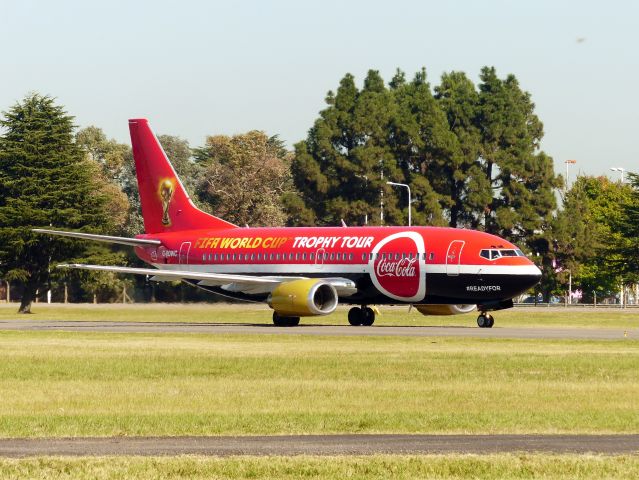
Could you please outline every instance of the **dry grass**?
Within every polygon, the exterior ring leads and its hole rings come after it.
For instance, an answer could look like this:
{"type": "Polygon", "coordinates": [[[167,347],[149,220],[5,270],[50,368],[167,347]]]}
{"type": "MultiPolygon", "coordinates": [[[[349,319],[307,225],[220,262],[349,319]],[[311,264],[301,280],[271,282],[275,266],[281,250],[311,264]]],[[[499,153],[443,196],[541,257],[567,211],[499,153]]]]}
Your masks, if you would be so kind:
{"type": "Polygon", "coordinates": [[[0,478],[58,479],[168,479],[295,479],[302,478],[325,479],[440,479],[444,480],[465,479],[579,479],[584,480],[605,478],[609,480],[638,478],[639,472],[639,456],[597,456],[509,455],[503,454],[486,456],[464,455],[434,456],[396,456],[380,455],[361,457],[312,457],[307,456],[289,457],[245,457],[217,458],[192,456],[174,457],[33,458],[14,460],[0,459],[0,478]]]}

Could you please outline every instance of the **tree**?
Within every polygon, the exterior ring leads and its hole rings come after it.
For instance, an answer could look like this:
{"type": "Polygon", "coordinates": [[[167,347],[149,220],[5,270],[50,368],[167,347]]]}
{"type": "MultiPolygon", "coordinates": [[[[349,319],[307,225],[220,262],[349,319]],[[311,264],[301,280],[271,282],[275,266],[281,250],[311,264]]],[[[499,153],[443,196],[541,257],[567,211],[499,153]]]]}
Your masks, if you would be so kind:
{"type": "Polygon", "coordinates": [[[508,75],[505,80],[499,79],[494,68],[483,67],[480,77],[477,125],[481,134],[481,149],[482,168],[494,192],[492,201],[486,210],[484,224],[486,230],[515,242],[527,244],[549,227],[556,204],[554,189],[560,186],[560,179],[554,174],[552,158],[539,151],[539,144],[543,135],[543,125],[534,113],[534,106],[529,93],[522,91],[514,75],[508,75]]]}
{"type": "Polygon", "coordinates": [[[435,86],[435,96],[439,106],[446,116],[451,132],[456,136],[459,150],[454,158],[455,162],[449,166],[445,177],[447,184],[446,190],[450,199],[449,206],[450,227],[459,227],[480,228],[487,208],[492,204],[493,192],[491,183],[482,169],[481,154],[481,131],[478,123],[479,109],[479,95],[474,85],[463,72],[443,73],[439,86],[435,86]]]}
{"type": "Polygon", "coordinates": [[[279,140],[258,131],[252,131],[245,134],[231,136],[208,136],[204,147],[197,149],[195,155],[197,163],[204,169],[197,191],[200,201],[208,205],[209,209],[217,215],[237,225],[266,226],[282,226],[287,222],[286,206],[295,194],[290,174],[290,161],[279,140]]]}
{"type": "Polygon", "coordinates": [[[85,244],[61,237],[51,238],[33,233],[31,228],[51,226],[99,232],[108,231],[114,224],[109,212],[109,192],[105,188],[104,179],[97,164],[88,160],[74,140],[72,118],[50,97],[34,93],[28,95],[9,110],[0,122],[5,131],[0,138],[0,272],[5,278],[23,285],[23,293],[19,312],[28,314],[37,291],[46,288],[50,282],[50,266],[58,261],[80,258],[85,251],[85,244]]]}
{"type": "Polygon", "coordinates": [[[619,213],[617,217],[610,220],[611,225],[618,235],[616,241],[612,244],[607,252],[611,259],[610,265],[613,270],[622,280],[626,284],[639,282],[639,175],[634,173],[629,173],[629,179],[631,183],[631,188],[627,195],[616,204],[619,205],[619,213]]]}
{"type": "Polygon", "coordinates": [[[615,265],[626,266],[629,258],[622,252],[615,250],[626,241],[621,227],[632,204],[632,189],[627,185],[611,181],[605,177],[579,176],[565,196],[563,209],[557,213],[556,218],[549,233],[552,239],[554,264],[557,268],[556,288],[563,290],[568,282],[568,272],[572,273],[573,285],[583,291],[586,298],[592,298],[595,291],[599,297],[616,293],[626,270],[615,268],[615,265]]]}
{"type": "Polygon", "coordinates": [[[409,82],[399,69],[386,88],[378,72],[370,70],[360,91],[356,88],[353,76],[348,74],[342,79],[336,93],[328,92],[325,107],[310,130],[306,140],[297,144],[292,168],[296,186],[301,191],[306,207],[314,213],[317,224],[337,224],[341,218],[352,224],[359,224],[366,215],[378,224],[376,213],[383,197],[387,223],[405,224],[409,203],[385,185],[387,180],[409,184],[414,194],[415,224],[481,228],[530,247],[549,225],[555,205],[554,188],[560,184],[553,171],[553,160],[538,149],[543,130],[528,93],[521,90],[515,77],[511,75],[504,80],[498,78],[494,68],[482,69],[479,91],[462,72],[445,73],[433,96],[424,68],[409,82]]]}
{"type": "Polygon", "coordinates": [[[327,105],[309,132],[307,139],[297,144],[292,168],[296,186],[301,192],[307,207],[314,212],[317,223],[335,225],[343,219],[349,224],[363,224],[366,218],[372,224],[405,224],[408,214],[408,203],[404,191],[393,190],[385,183],[389,180],[410,185],[414,194],[416,223],[437,223],[442,221],[438,195],[431,186],[425,175],[433,156],[433,150],[442,147],[438,139],[432,140],[429,135],[446,121],[443,117],[434,120],[427,125],[419,125],[415,117],[430,119],[430,113],[437,108],[425,80],[425,73],[420,72],[410,84],[406,84],[403,72],[398,71],[388,89],[377,71],[370,70],[365,78],[363,88],[359,91],[351,74],[345,75],[335,93],[329,91],[325,100],[327,105]],[[381,216],[380,208],[382,201],[385,219],[381,216]]]}

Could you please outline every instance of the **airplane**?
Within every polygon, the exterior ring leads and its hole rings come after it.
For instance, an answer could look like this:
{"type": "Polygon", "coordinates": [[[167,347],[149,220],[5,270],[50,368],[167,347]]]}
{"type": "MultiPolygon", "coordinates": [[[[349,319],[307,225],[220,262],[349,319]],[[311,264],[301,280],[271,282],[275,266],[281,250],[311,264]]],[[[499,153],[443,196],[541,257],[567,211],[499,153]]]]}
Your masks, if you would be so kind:
{"type": "Polygon", "coordinates": [[[266,302],[273,310],[273,325],[287,327],[299,325],[300,318],[332,314],[340,303],[353,306],[348,312],[348,322],[353,326],[373,325],[375,317],[374,305],[411,305],[424,315],[456,315],[478,310],[477,326],[490,329],[495,321],[489,312],[512,307],[512,299],[537,284],[542,272],[515,245],[494,235],[474,230],[438,227],[363,226],[355,227],[240,227],[198,209],[193,203],[146,119],[130,119],[129,126],[141,203],[145,233],[130,238],[46,229],[34,229],[38,233],[134,246],[136,255],[154,268],[75,264],[65,264],[60,267],[150,276],[151,281],[181,281],[225,297],[255,302],[266,302]]]}

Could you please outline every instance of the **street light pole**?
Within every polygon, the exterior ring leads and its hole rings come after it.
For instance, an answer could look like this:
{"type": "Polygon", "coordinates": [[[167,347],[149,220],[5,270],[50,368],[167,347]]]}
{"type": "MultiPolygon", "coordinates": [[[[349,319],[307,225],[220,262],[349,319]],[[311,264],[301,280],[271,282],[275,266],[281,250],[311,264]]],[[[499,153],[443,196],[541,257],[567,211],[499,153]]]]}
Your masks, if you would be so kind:
{"type": "Polygon", "coordinates": [[[576,164],[576,160],[572,159],[574,160],[567,160],[565,161],[566,171],[565,186],[564,193],[567,193],[568,187],[568,181],[569,169],[569,165],[571,165],[576,164]]]}
{"type": "Polygon", "coordinates": [[[411,193],[409,185],[405,184],[387,181],[386,183],[390,185],[402,187],[406,188],[408,192],[408,226],[410,227],[412,224],[412,217],[411,213],[412,209],[412,204],[411,193]]]}
{"type": "Polygon", "coordinates": [[[621,167],[614,167],[610,168],[611,171],[620,172],[621,176],[620,178],[622,185],[624,182],[624,174],[626,170],[625,168],[621,167]]]}

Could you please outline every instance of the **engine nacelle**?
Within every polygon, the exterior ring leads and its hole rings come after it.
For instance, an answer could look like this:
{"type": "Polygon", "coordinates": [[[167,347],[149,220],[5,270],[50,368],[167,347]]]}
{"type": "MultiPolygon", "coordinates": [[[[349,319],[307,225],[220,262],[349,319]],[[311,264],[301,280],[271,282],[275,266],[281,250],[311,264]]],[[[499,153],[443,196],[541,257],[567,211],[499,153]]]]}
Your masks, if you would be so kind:
{"type": "Polygon", "coordinates": [[[456,305],[440,304],[434,305],[414,305],[417,310],[424,315],[453,315],[469,313],[476,309],[476,305],[472,304],[460,304],[456,305]]]}
{"type": "Polygon", "coordinates": [[[296,316],[294,317],[325,315],[332,313],[336,308],[338,304],[338,296],[334,287],[329,283],[320,279],[301,279],[282,283],[273,290],[267,301],[270,307],[281,316],[296,316]]]}

